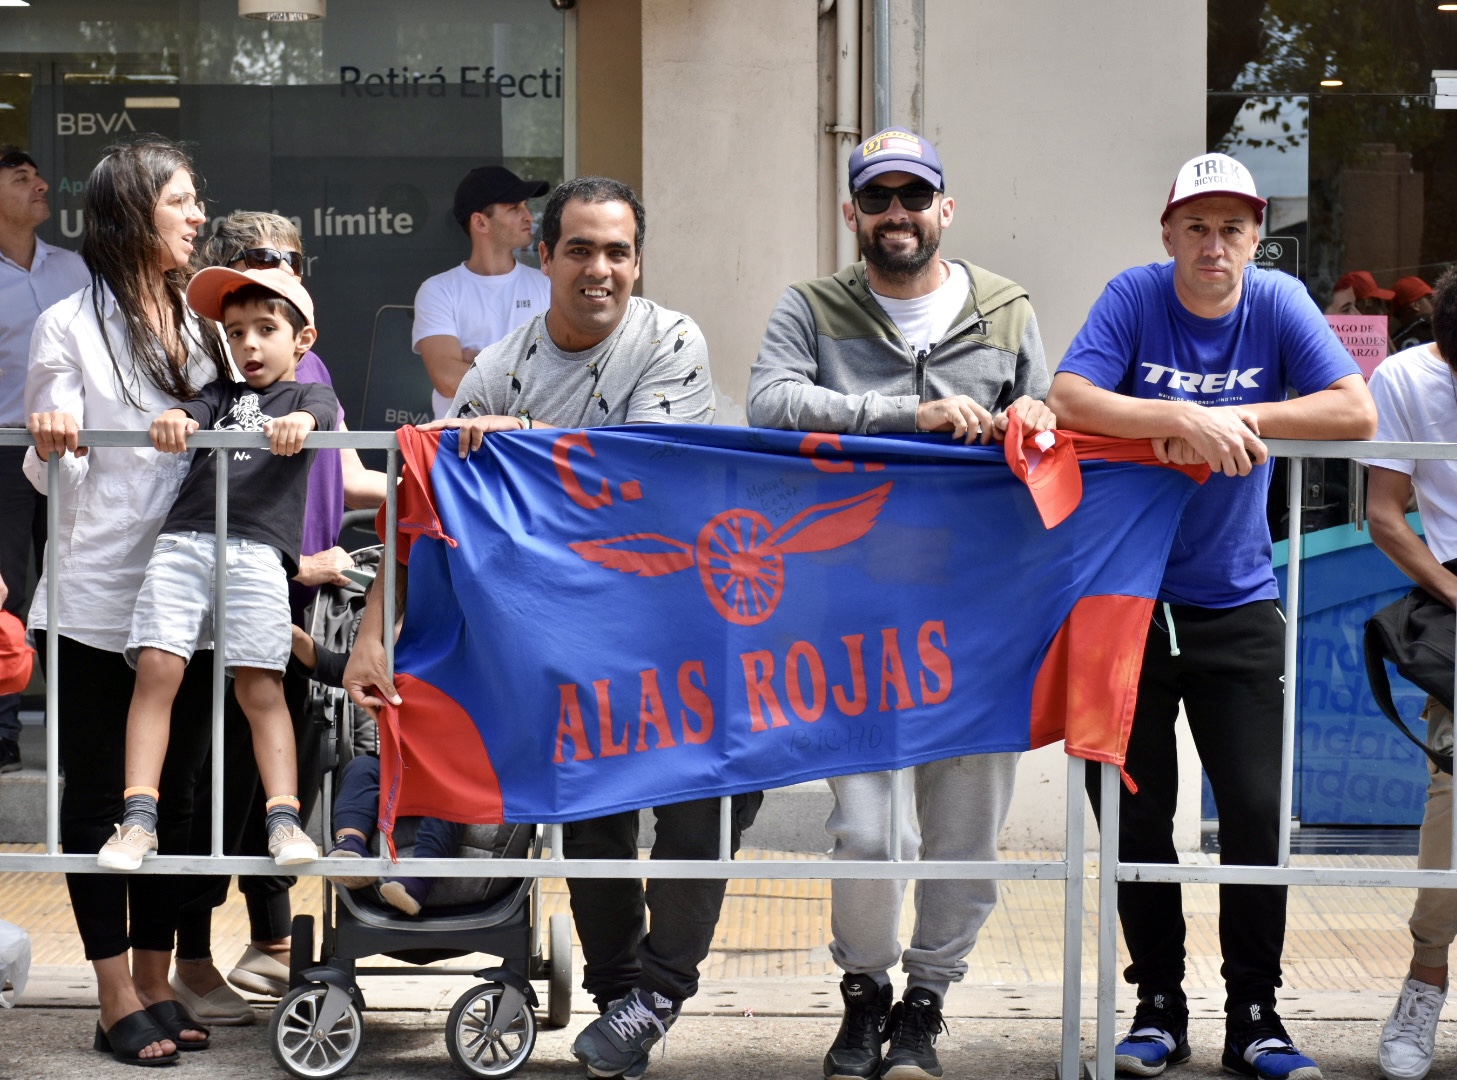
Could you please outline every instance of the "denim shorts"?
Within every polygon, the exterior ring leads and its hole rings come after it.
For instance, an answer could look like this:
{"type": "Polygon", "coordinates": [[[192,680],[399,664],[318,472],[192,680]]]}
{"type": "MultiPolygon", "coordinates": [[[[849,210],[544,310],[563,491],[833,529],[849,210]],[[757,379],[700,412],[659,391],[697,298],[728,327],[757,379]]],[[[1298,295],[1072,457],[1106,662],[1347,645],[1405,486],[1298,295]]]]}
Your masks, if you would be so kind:
{"type": "MultiPolygon", "coordinates": [[[[135,607],[130,638],[125,648],[126,660],[135,668],[138,650],[149,646],[189,659],[196,650],[213,648],[212,610],[216,538],[212,533],[163,533],[157,539],[135,607]]],[[[229,538],[226,543],[227,576],[225,664],[229,671],[240,667],[284,671],[291,651],[291,623],[286,573],[280,552],[271,546],[242,538],[229,538]]]]}

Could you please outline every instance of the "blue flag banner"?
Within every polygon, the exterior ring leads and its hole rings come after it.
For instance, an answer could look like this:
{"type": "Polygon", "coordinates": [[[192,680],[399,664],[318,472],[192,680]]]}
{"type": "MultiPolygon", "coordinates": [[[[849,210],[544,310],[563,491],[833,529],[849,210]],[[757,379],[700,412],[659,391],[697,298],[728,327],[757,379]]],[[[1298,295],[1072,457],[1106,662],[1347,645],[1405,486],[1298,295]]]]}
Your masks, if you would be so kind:
{"type": "Polygon", "coordinates": [[[954,755],[1019,750],[1065,738],[1070,753],[1122,764],[1148,617],[1183,506],[1207,471],[1161,467],[1147,445],[1058,433],[1003,448],[959,445],[937,436],[853,437],[722,427],[637,425],[581,431],[540,430],[494,435],[462,461],[455,432],[400,431],[406,467],[399,512],[402,560],[408,559],[408,600],[395,660],[402,704],[383,713],[381,824],[388,833],[397,814],[426,814],[458,821],[567,822],[627,809],[770,788],[831,775],[900,768],[954,755]]]}

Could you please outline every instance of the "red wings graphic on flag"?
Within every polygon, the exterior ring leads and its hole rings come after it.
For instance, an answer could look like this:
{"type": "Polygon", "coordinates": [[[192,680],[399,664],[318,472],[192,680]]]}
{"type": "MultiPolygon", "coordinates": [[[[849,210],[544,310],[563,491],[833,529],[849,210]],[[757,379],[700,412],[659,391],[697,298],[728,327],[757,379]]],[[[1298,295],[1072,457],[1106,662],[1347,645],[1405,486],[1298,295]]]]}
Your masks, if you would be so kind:
{"type": "Polygon", "coordinates": [[[705,524],[692,544],[657,533],[639,533],[598,540],[573,542],[568,546],[584,559],[616,571],[651,578],[697,567],[704,590],[716,612],[736,625],[754,626],[770,618],[784,591],[784,555],[832,550],[858,540],[871,530],[893,486],[891,481],[858,495],[805,508],[776,530],[763,514],[748,508],[733,508],[715,515],[705,524]]]}

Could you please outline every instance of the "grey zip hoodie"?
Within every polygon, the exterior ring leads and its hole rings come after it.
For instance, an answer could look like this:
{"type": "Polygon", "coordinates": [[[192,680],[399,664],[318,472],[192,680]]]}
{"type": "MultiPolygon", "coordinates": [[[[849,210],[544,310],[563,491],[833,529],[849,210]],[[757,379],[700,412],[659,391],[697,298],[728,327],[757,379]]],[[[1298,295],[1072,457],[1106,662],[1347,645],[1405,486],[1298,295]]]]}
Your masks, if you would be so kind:
{"type": "Polygon", "coordinates": [[[1044,399],[1051,383],[1036,321],[1025,289],[1007,279],[957,259],[973,283],[967,302],[942,340],[917,357],[869,290],[863,261],[830,276],[789,286],[772,313],[749,379],[747,414],[751,426],[864,434],[916,431],[916,410],[920,403],[964,393],[996,415],[1022,395],[1044,399]]]}

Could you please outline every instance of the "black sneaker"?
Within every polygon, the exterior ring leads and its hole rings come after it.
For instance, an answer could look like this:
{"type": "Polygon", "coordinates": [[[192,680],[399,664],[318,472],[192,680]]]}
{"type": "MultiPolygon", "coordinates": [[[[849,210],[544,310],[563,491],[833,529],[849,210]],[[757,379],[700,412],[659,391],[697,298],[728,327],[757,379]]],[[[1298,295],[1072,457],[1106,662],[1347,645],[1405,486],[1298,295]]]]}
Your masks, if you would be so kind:
{"type": "Polygon", "coordinates": [[[1140,999],[1129,1033],[1115,1046],[1115,1072],[1142,1077],[1158,1076],[1169,1065],[1182,1063],[1190,1058],[1190,1049],[1187,1040],[1188,1011],[1183,997],[1165,993],[1156,993],[1145,999],[1140,999]]]}
{"type": "Polygon", "coordinates": [[[881,1063],[881,1044],[887,1037],[887,1021],[894,996],[890,985],[878,986],[870,975],[847,974],[841,979],[840,989],[845,1008],[838,1033],[824,1060],[823,1069],[826,1080],[872,1080],[879,1075],[881,1063]]]}
{"type": "Polygon", "coordinates": [[[1226,1071],[1261,1080],[1321,1080],[1322,1074],[1316,1063],[1295,1048],[1271,1003],[1251,1003],[1239,1007],[1227,1016],[1227,1035],[1222,1064],[1226,1071]]]}
{"type": "Polygon", "coordinates": [[[662,1038],[676,1019],[681,1006],[653,991],[637,988],[612,1005],[596,1020],[581,1032],[572,1045],[572,1054],[586,1066],[589,1075],[596,1077],[622,1077],[633,1080],[644,1074],[651,1048],[662,1038]]]}
{"type": "Polygon", "coordinates": [[[933,1046],[939,1033],[946,1030],[942,1017],[940,998],[933,992],[919,986],[907,989],[902,1001],[895,1004],[889,1020],[889,1048],[885,1053],[881,1076],[883,1080],[918,1080],[941,1077],[944,1073],[933,1046]]]}
{"type": "Polygon", "coordinates": [[[7,738],[0,738],[0,773],[6,773],[20,770],[22,766],[18,741],[7,738]]]}

